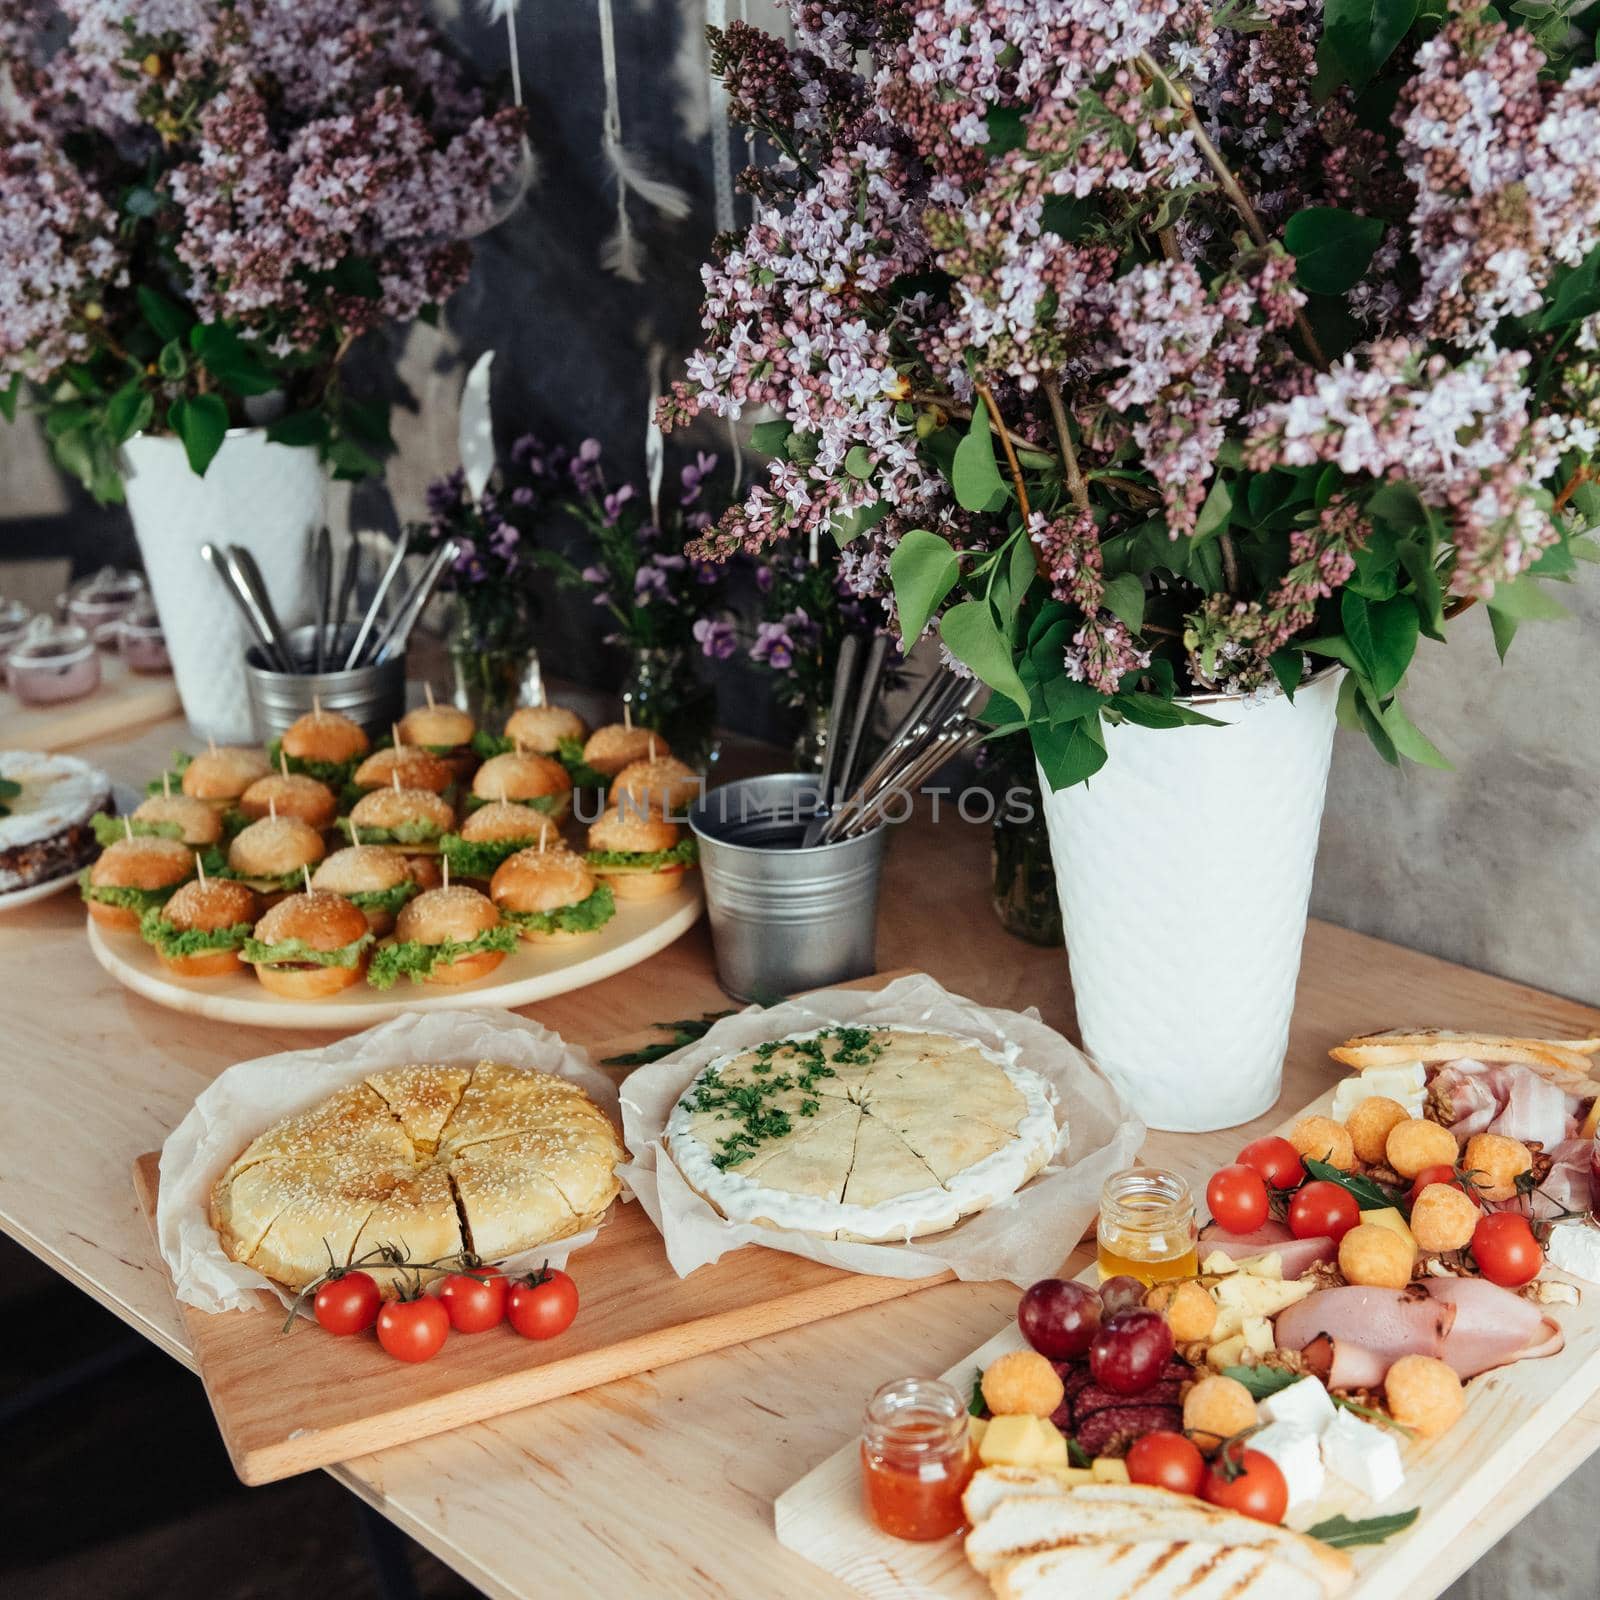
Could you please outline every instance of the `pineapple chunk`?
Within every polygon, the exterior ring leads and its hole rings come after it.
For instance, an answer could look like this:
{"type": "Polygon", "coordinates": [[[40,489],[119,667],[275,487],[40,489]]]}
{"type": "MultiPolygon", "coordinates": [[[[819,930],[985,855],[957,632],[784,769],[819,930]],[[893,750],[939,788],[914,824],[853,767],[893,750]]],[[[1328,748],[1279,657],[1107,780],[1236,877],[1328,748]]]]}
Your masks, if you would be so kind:
{"type": "Polygon", "coordinates": [[[1028,1415],[994,1417],[983,1431],[978,1447],[979,1458],[986,1465],[1001,1465],[1044,1468],[1067,1468],[1069,1461],[1066,1439],[1050,1420],[1028,1415]]]}
{"type": "Polygon", "coordinates": [[[1104,1483],[1127,1483],[1131,1481],[1126,1463],[1123,1459],[1111,1457],[1095,1457],[1091,1463],[1090,1473],[1093,1481],[1104,1483]]]}

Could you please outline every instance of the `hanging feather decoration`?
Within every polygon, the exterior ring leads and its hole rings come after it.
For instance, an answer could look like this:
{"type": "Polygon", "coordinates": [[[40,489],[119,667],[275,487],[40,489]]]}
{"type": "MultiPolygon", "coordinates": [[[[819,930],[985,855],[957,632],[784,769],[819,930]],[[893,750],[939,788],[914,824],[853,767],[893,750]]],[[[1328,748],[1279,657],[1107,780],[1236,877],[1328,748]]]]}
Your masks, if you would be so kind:
{"type": "MultiPolygon", "coordinates": [[[[538,173],[538,163],[525,130],[521,138],[518,168],[507,191],[500,196],[476,233],[487,233],[509,218],[522,204],[538,173]]],[[[518,0],[480,0],[490,23],[505,22],[513,102],[519,109],[525,106],[516,18],[518,0]]]]}
{"type": "Polygon", "coordinates": [[[480,500],[494,471],[496,458],[491,409],[490,383],[494,354],[492,350],[481,355],[468,374],[461,397],[458,425],[459,455],[469,492],[474,502],[480,500]]]}

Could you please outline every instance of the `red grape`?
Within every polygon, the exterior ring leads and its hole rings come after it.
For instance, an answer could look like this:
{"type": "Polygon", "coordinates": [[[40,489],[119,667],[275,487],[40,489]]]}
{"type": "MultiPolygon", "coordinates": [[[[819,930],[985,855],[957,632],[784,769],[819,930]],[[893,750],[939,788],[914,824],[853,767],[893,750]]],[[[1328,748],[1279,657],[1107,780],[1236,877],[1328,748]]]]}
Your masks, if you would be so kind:
{"type": "Polygon", "coordinates": [[[1165,1318],[1155,1310],[1141,1307],[1116,1312],[1104,1320],[1090,1347],[1090,1369],[1096,1384],[1124,1397],[1138,1394],[1150,1388],[1159,1378],[1174,1350],[1174,1340],[1165,1318]]]}
{"type": "Polygon", "coordinates": [[[1022,1296],[1017,1313],[1018,1326],[1027,1342],[1037,1351],[1051,1360],[1064,1361],[1082,1356],[1088,1349],[1100,1324],[1102,1306],[1101,1297],[1091,1288],[1081,1283],[1051,1278],[1034,1283],[1022,1296]]]}
{"type": "Polygon", "coordinates": [[[1104,1311],[1107,1315],[1142,1305],[1147,1287],[1139,1280],[1129,1275],[1117,1275],[1105,1280],[1100,1287],[1100,1298],[1104,1311]]]}

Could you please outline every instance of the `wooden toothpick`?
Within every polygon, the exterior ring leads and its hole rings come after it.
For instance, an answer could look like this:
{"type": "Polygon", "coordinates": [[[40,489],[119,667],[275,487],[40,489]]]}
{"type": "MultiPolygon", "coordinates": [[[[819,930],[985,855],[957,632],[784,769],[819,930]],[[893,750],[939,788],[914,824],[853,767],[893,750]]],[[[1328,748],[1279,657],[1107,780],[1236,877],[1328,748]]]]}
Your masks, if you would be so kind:
{"type": "Polygon", "coordinates": [[[352,816],[349,820],[350,831],[353,845],[359,846],[360,844],[358,825],[352,816]]]}
{"type": "Polygon", "coordinates": [[[195,862],[198,880],[202,886],[206,885],[208,881],[202,856],[198,853],[195,854],[195,862]]]}
{"type": "Polygon", "coordinates": [[[395,792],[397,793],[401,792],[401,785],[400,774],[398,764],[392,769],[392,785],[395,792]]]}
{"type": "Polygon", "coordinates": [[[435,709],[435,699],[434,692],[431,685],[431,681],[424,681],[424,688],[427,705],[430,710],[435,709]]]}
{"type": "Polygon", "coordinates": [[[623,707],[624,725],[626,730],[632,732],[631,707],[631,702],[624,700],[623,707]]]}
{"type": "Polygon", "coordinates": [[[448,855],[441,855],[442,887],[447,890],[450,886],[450,865],[448,855]]]}
{"type": "Polygon", "coordinates": [[[648,736],[647,745],[647,759],[653,763],[656,758],[656,745],[654,732],[648,736]]]}
{"type": "Polygon", "coordinates": [[[302,864],[302,871],[304,888],[304,892],[308,894],[312,893],[311,875],[307,864],[302,864]]]}
{"type": "Polygon", "coordinates": [[[269,816],[272,820],[276,820],[277,816],[275,802],[275,796],[269,796],[269,816]]]}
{"type": "Polygon", "coordinates": [[[392,741],[394,746],[397,751],[401,749],[403,742],[401,737],[398,723],[391,723],[391,729],[392,741]]]}
{"type": "Polygon", "coordinates": [[[214,737],[208,737],[208,749],[210,754],[214,756],[218,753],[218,748],[214,737]]]}
{"type": "Polygon", "coordinates": [[[312,714],[314,720],[321,720],[323,714],[320,702],[320,693],[314,691],[313,696],[313,707],[312,714]]]}
{"type": "Polygon", "coordinates": [[[132,827],[131,817],[125,814],[122,819],[124,823],[125,837],[128,842],[132,842],[135,836],[132,827]]]}
{"type": "Polygon", "coordinates": [[[286,754],[282,749],[280,744],[280,775],[286,779],[289,775],[289,771],[287,767],[287,759],[286,754]]]}
{"type": "Polygon", "coordinates": [[[163,772],[162,776],[163,792],[164,797],[170,799],[172,794],[171,785],[171,774],[169,770],[163,772]]]}

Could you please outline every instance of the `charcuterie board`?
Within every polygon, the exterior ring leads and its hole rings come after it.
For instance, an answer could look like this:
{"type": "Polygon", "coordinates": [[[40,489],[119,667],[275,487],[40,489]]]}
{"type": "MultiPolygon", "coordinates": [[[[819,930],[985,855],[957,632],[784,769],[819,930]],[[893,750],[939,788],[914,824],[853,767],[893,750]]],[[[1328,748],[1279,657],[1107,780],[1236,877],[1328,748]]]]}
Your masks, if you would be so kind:
{"type": "MultiPolygon", "coordinates": [[[[1600,1389],[1600,1288],[1546,1267],[1546,1276],[1569,1281],[1580,1289],[1580,1304],[1553,1308],[1567,1339],[1559,1355],[1492,1370],[1468,1383],[1466,1415],[1448,1434],[1431,1442],[1411,1441],[1404,1448],[1406,1483],[1391,1500],[1375,1505],[1335,1479],[1315,1506],[1290,1517],[1291,1525],[1305,1526],[1341,1512],[1355,1519],[1417,1507],[1421,1514],[1411,1528],[1380,1545],[1352,1548],[1357,1577],[1349,1594],[1363,1600],[1385,1600],[1397,1594],[1437,1592],[1440,1572],[1455,1573],[1450,1550],[1494,1499],[1536,1462],[1542,1449],[1600,1389]]],[[[781,1495],[774,1506],[778,1540],[871,1600],[988,1600],[991,1586],[967,1564],[959,1537],[928,1543],[903,1542],[878,1532],[862,1510],[858,1443],[852,1437],[781,1495]]],[[[965,1393],[979,1371],[1003,1352],[1025,1348],[1013,1322],[940,1376],[965,1393]]],[[[1282,1124],[1285,1132],[1305,1115],[1328,1113],[1334,1098],[1331,1090],[1282,1124]]],[[[1094,1282],[1095,1269],[1086,1252],[1078,1251],[1063,1269],[1094,1282]]]]}

